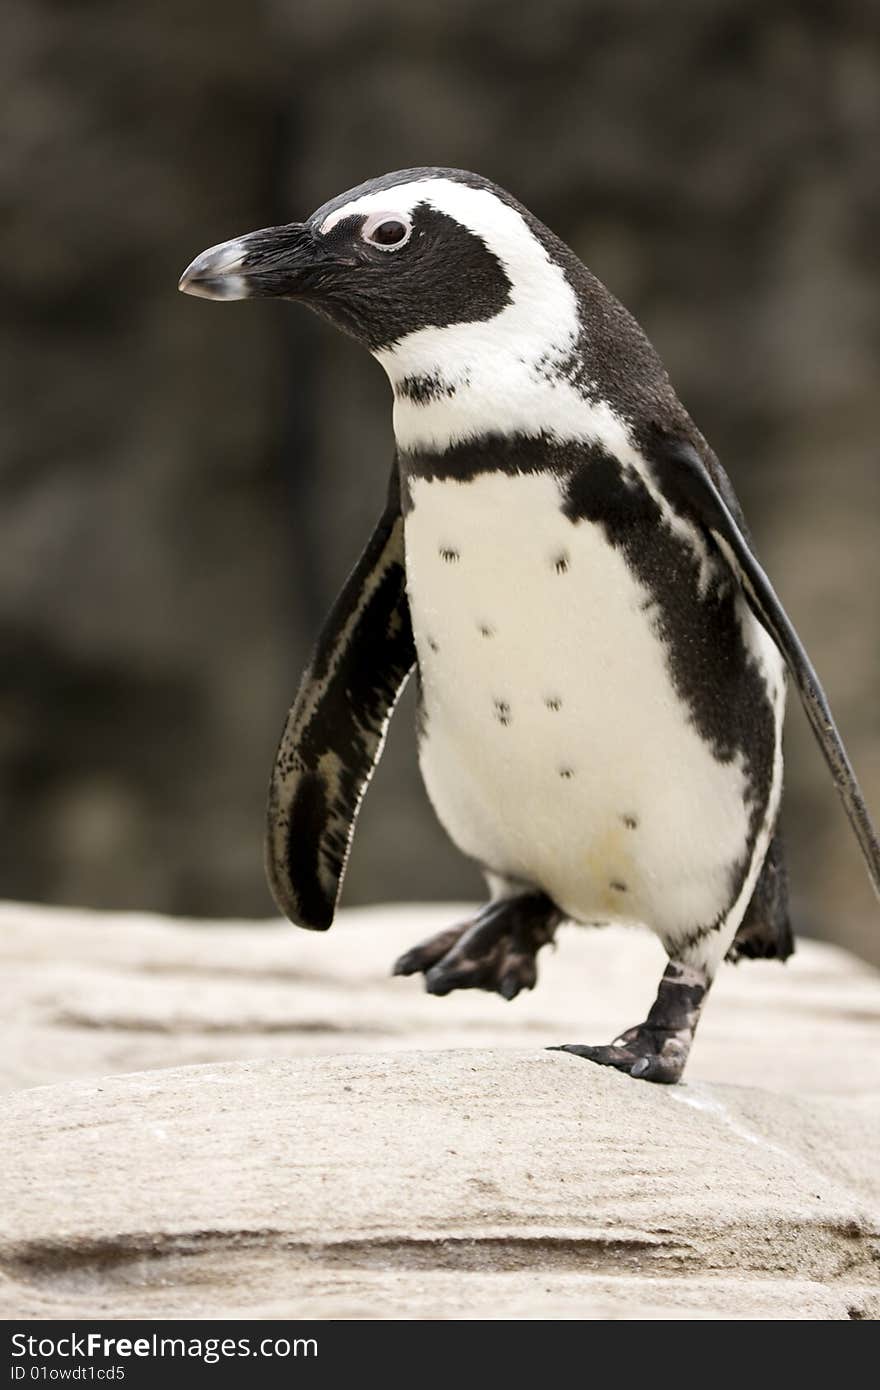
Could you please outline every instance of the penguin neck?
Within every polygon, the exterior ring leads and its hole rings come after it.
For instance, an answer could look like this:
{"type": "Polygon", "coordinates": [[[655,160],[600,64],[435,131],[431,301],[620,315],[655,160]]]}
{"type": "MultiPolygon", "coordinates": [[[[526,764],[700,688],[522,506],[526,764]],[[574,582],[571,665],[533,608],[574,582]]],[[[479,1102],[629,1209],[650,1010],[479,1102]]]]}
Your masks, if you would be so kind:
{"type": "Polygon", "coordinates": [[[517,435],[548,438],[556,442],[600,440],[612,429],[617,444],[622,426],[609,404],[590,395],[577,373],[577,322],[569,325],[570,331],[556,331],[553,338],[499,333],[497,320],[482,325],[472,324],[421,332],[392,350],[376,353],[390,380],[394,394],[393,421],[397,447],[403,453],[439,453],[479,438],[517,435]]]}

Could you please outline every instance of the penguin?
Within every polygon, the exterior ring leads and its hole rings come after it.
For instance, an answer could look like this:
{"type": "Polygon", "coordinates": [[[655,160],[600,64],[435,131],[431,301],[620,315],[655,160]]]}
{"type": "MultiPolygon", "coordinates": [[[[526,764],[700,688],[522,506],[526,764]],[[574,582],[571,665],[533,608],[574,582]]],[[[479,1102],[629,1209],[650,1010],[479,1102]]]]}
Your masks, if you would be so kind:
{"type": "Polygon", "coordinates": [[[660,359],[634,319],[565,244],[512,196],[483,177],[452,169],[419,167],[375,178],[327,202],[304,222],[260,230],[211,248],[192,261],[179,283],[185,293],[224,300],[269,296],[300,301],[362,344],[383,366],[392,387],[396,450],[384,509],[318,640],[281,737],[269,793],[266,865],[275,902],[294,924],[321,931],[332,924],[357,816],[402,688],[416,673],[420,770],[436,815],[455,845],[485,872],[490,901],[475,917],[414,946],[393,966],[397,975],[423,975],[429,993],[477,987],[511,999],[537,981],[537,958],[562,923],[647,925],[660,939],[669,959],[647,1018],[605,1045],[563,1044],[558,1050],[651,1082],[680,1080],[708,992],[724,958],[788,956],[793,950],[784,855],[777,828],[783,777],[782,735],[788,677],[797,689],[860,844],[875,890],[880,894],[880,845],[814,667],[758,560],[730,480],[677,397],[660,359]]]}

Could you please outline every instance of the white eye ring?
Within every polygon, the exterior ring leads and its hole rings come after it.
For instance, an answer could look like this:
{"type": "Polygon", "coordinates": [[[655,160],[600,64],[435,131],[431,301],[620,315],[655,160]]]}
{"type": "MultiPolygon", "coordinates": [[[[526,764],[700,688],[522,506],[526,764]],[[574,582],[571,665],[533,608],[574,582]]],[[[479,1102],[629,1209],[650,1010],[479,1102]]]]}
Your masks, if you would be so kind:
{"type": "Polygon", "coordinates": [[[372,214],[366,219],[361,230],[361,238],[377,249],[386,252],[396,251],[408,242],[412,234],[413,228],[412,218],[408,215],[393,211],[386,211],[372,214]],[[404,234],[396,240],[388,241],[380,241],[376,235],[381,227],[387,224],[392,224],[404,228],[404,234]]]}

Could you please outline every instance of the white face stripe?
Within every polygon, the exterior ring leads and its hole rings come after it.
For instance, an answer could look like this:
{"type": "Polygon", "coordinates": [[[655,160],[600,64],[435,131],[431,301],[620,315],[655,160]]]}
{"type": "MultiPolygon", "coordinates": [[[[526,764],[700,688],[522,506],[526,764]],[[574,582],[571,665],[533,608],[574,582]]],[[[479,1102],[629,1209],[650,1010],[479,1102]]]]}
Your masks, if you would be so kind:
{"type": "Polygon", "coordinates": [[[411,216],[417,206],[425,204],[454,218],[477,235],[485,237],[506,222],[521,229],[527,227],[520,214],[488,189],[478,188],[446,178],[415,180],[363,195],[328,214],[318,229],[321,235],[327,235],[339,222],[351,217],[379,212],[411,216]]]}
{"type": "Polygon", "coordinates": [[[422,180],[396,186],[385,190],[362,195],[330,213],[319,226],[318,230],[321,235],[328,235],[338,223],[351,217],[380,212],[410,215],[417,203],[428,201],[420,190],[426,190],[432,181],[422,180]]]}

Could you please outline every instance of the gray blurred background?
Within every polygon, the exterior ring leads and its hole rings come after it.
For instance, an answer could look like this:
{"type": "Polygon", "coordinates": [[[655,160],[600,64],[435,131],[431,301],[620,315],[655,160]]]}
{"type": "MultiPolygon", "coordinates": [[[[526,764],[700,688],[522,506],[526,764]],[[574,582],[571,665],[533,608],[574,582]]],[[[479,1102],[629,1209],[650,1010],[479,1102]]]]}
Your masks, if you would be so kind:
{"type": "MultiPolygon", "coordinates": [[[[663,356],[680,394],[733,476],[766,563],[823,676],[874,813],[880,815],[880,654],[876,618],[880,561],[880,431],[878,425],[880,158],[880,11],[876,4],[764,3],[742,0],[545,0],[535,5],[488,0],[154,1],[149,5],[33,0],[12,9],[0,55],[3,120],[3,308],[13,336],[4,366],[0,484],[0,896],[213,916],[269,914],[261,863],[264,794],[277,736],[312,640],[380,508],[392,446],[389,389],[377,364],[300,308],[272,302],[217,305],[178,296],[176,278],[197,251],[243,231],[304,216],[325,199],[372,175],[413,164],[471,167],[508,187],[561,234],[640,319],[663,356]]],[[[791,707],[785,813],[799,927],[880,957],[880,919],[852,836],[799,710],[791,707]]],[[[361,819],[345,900],[472,896],[480,881],[439,832],[417,777],[410,704],[403,704],[361,819]]]]}

